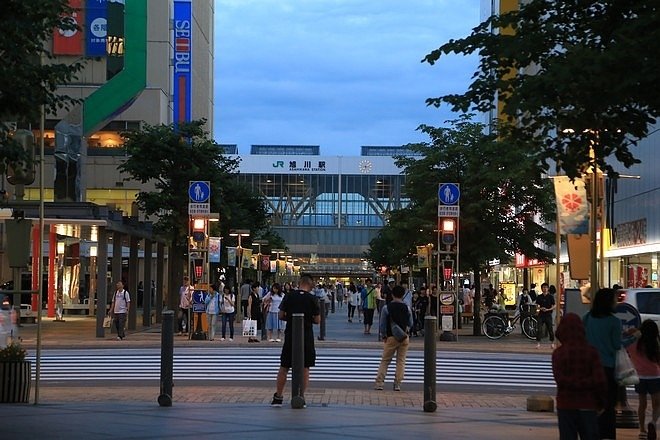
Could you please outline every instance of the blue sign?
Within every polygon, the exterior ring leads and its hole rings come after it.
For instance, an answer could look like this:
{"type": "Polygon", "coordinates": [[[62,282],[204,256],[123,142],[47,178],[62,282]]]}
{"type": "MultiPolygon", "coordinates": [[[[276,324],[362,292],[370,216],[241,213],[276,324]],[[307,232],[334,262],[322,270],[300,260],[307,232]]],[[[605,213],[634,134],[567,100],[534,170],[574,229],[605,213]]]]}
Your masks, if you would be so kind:
{"type": "Polygon", "coordinates": [[[85,23],[85,52],[86,56],[99,57],[105,57],[107,54],[106,42],[107,32],[107,0],[86,0],[85,23]]]}
{"type": "Polygon", "coordinates": [[[641,325],[641,317],[638,311],[635,307],[630,304],[626,303],[619,303],[615,309],[615,316],[621,320],[622,326],[624,332],[631,328],[639,328],[641,325]]]}
{"type": "Polygon", "coordinates": [[[208,181],[191,181],[189,188],[189,197],[191,203],[206,203],[209,201],[210,193],[210,185],[208,181]]]}
{"type": "Polygon", "coordinates": [[[192,60],[192,7],[191,0],[176,0],[174,1],[173,40],[174,55],[173,64],[173,121],[175,125],[182,122],[191,122],[192,92],[192,76],[191,72],[192,60]]]}
{"type": "Polygon", "coordinates": [[[193,307],[193,312],[205,312],[206,310],[205,299],[209,292],[202,290],[194,290],[192,297],[193,307]]]}
{"type": "Polygon", "coordinates": [[[460,190],[458,184],[452,183],[444,183],[439,185],[438,195],[440,204],[445,205],[457,205],[460,199],[460,190]]]}

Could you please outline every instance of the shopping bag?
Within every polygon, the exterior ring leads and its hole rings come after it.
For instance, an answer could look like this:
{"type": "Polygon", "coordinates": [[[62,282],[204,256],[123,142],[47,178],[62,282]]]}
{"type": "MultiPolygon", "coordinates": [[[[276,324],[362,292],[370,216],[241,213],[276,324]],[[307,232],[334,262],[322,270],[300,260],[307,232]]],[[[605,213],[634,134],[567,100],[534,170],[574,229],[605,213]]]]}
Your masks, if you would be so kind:
{"type": "Polygon", "coordinates": [[[111,326],[112,319],[111,316],[107,315],[109,316],[105,316],[103,322],[103,328],[110,328],[111,326]]]}
{"type": "Polygon", "coordinates": [[[256,320],[247,319],[243,319],[243,330],[242,335],[245,336],[252,337],[256,337],[257,333],[257,324],[256,320]]]}
{"type": "Polygon", "coordinates": [[[622,348],[617,351],[615,367],[615,378],[619,385],[627,386],[628,385],[634,385],[639,383],[639,377],[625,348],[622,348]]]}

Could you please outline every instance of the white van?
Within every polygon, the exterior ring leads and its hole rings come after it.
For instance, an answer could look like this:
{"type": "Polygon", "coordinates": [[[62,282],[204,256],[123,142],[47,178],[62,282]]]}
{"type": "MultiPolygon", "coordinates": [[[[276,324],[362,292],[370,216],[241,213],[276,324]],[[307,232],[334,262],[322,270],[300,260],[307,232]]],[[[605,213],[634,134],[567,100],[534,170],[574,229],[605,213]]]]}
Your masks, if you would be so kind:
{"type": "Polygon", "coordinates": [[[617,291],[619,302],[624,302],[633,305],[639,312],[641,316],[642,322],[647,319],[652,319],[660,328],[660,289],[656,288],[631,288],[627,289],[621,289],[617,291]]]}

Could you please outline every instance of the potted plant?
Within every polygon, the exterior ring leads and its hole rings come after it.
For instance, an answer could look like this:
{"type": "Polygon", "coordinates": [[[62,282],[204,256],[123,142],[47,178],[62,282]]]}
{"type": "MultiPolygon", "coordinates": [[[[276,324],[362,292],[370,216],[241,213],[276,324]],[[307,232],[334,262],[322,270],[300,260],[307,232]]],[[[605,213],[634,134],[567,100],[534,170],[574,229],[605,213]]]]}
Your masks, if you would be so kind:
{"type": "Polygon", "coordinates": [[[25,360],[26,356],[26,351],[17,343],[13,342],[0,350],[0,403],[28,403],[30,394],[31,376],[31,363],[25,360]]]}

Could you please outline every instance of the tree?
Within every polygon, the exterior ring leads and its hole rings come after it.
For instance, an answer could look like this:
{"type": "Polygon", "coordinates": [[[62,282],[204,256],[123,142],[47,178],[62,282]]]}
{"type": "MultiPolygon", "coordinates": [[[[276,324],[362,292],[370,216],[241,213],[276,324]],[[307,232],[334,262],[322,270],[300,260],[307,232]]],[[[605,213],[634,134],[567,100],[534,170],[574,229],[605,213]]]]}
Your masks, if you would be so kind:
{"type": "Polygon", "coordinates": [[[423,61],[433,64],[446,54],[479,54],[480,62],[467,93],[427,99],[427,104],[437,106],[447,102],[455,111],[490,111],[496,108],[498,100],[502,103],[499,134],[506,145],[539,152],[547,170],[549,160],[555,161],[557,170],[563,169],[571,178],[577,176],[594,164],[615,175],[610,155],[627,167],[638,162],[630,149],[648,135],[651,127],[660,115],[660,96],[657,92],[657,85],[660,80],[660,5],[654,0],[621,1],[617,0],[581,1],[532,0],[523,3],[518,11],[491,17],[475,28],[469,36],[458,40],[451,40],[426,56],[423,61]],[[589,156],[593,147],[594,159],[589,156]]]}
{"type": "Polygon", "coordinates": [[[58,88],[72,81],[77,73],[82,67],[82,63],[77,61],[69,64],[51,62],[52,55],[46,42],[52,34],[54,29],[69,30],[80,30],[70,16],[73,11],[69,6],[68,0],[44,0],[30,2],[22,0],[3,0],[3,13],[0,17],[0,52],[3,61],[0,67],[0,161],[14,162],[22,157],[22,150],[11,140],[9,127],[2,123],[7,121],[32,122],[39,120],[40,105],[45,105],[46,111],[52,112],[78,101],[56,92],[58,88]]]}
{"type": "MultiPolygon", "coordinates": [[[[170,247],[170,290],[174,289],[180,281],[187,251],[188,221],[188,188],[190,180],[209,181],[211,186],[210,211],[220,213],[219,235],[228,239],[230,228],[251,229],[253,238],[269,234],[268,221],[264,200],[234,177],[239,160],[225,157],[220,146],[208,138],[208,134],[203,130],[204,120],[179,125],[176,129],[173,125],[146,126],[143,130],[122,133],[128,158],[118,169],[140,183],[154,182],[156,191],[141,191],[137,197],[138,206],[148,216],[156,219],[154,226],[156,232],[166,238],[170,247]]],[[[168,304],[175,309],[178,299],[170,294],[168,304]]]]}
{"type": "MultiPolygon", "coordinates": [[[[396,162],[406,176],[405,192],[410,196],[411,204],[404,210],[392,213],[391,221],[371,244],[370,257],[380,265],[378,250],[391,246],[399,248],[410,254],[416,245],[436,242],[438,196],[437,191],[439,183],[459,183],[461,192],[459,232],[460,236],[460,270],[472,270],[477,280],[490,259],[498,259],[504,262],[511,260],[515,252],[544,261],[550,260],[554,255],[548,252],[544,245],[553,243],[554,234],[543,226],[554,219],[554,195],[550,182],[542,177],[540,162],[536,156],[523,149],[505,148],[495,135],[485,134],[483,124],[472,122],[466,115],[445,129],[423,125],[419,129],[430,137],[430,142],[407,145],[413,151],[419,153],[422,157],[397,157],[396,162]]],[[[398,260],[390,260],[389,264],[398,264],[398,260]]]]}

